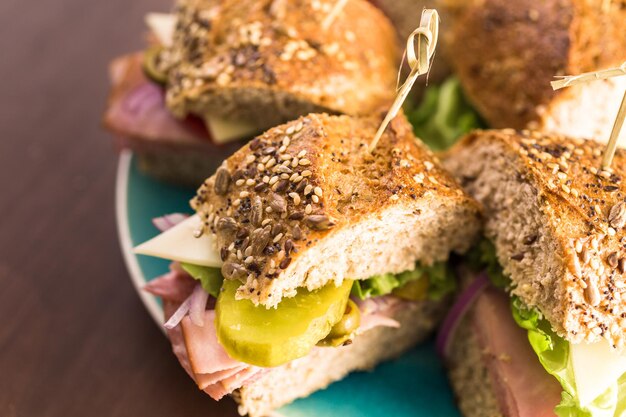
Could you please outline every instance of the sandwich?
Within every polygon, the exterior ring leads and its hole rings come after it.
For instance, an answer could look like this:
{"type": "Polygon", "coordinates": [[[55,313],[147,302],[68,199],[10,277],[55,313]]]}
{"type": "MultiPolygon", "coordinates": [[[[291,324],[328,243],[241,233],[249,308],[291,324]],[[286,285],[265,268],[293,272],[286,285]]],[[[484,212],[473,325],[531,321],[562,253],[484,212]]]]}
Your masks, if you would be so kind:
{"type": "MultiPolygon", "coordinates": [[[[514,1],[496,0],[441,0],[441,10],[448,27],[442,38],[450,64],[458,77],[469,100],[490,127],[550,131],[571,136],[607,141],[626,86],[626,76],[599,80],[554,91],[550,83],[557,76],[573,75],[624,66],[626,59],[626,37],[623,30],[626,19],[626,5],[624,1],[551,0],[539,2],[531,0],[514,1]]],[[[626,134],[621,134],[622,143],[626,134]]]]}
{"type": "Polygon", "coordinates": [[[113,86],[104,118],[105,125],[119,137],[119,146],[135,152],[141,169],[157,178],[197,187],[228,156],[257,134],[269,128],[311,112],[326,112],[332,114],[367,115],[391,102],[400,56],[395,30],[382,12],[365,0],[350,0],[337,7],[334,1],[305,0],[294,2],[282,0],[178,0],[174,14],[148,14],[147,21],[151,29],[150,43],[145,51],[120,57],[109,68],[113,86]]]}
{"type": "Polygon", "coordinates": [[[443,325],[438,344],[450,367],[450,378],[464,416],[621,416],[626,414],[626,354],[623,350],[626,330],[625,276],[626,270],[626,184],[626,151],[618,149],[610,169],[600,169],[604,145],[594,141],[535,131],[506,129],[477,131],[466,136],[447,153],[444,166],[454,173],[466,190],[482,204],[485,218],[484,240],[466,263],[484,271],[465,273],[465,288],[443,325]]]}
{"type": "Polygon", "coordinates": [[[232,155],[200,187],[190,203],[195,213],[192,217],[170,216],[156,221],[166,231],[136,248],[137,253],[173,260],[171,272],[149,283],[146,289],[164,300],[166,328],[178,360],[200,388],[217,401],[228,393],[238,402],[241,415],[262,416],[283,405],[323,388],[353,371],[370,369],[380,362],[397,356],[428,336],[443,315],[456,281],[447,261],[451,253],[464,253],[480,234],[480,208],[441,167],[431,152],[414,137],[410,124],[401,114],[393,119],[373,151],[368,150],[382,118],[310,114],[264,132],[232,155]]]}

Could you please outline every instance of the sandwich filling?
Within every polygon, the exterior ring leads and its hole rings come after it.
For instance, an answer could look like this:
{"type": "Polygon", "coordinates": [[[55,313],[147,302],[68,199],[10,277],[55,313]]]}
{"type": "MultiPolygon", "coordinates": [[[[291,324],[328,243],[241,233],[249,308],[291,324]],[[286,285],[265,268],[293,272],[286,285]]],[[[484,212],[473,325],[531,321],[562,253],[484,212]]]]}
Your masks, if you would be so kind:
{"type": "Polygon", "coordinates": [[[399,327],[400,323],[394,319],[395,312],[419,301],[439,300],[455,289],[454,277],[446,263],[436,263],[431,266],[416,265],[415,269],[398,274],[383,274],[359,281],[345,280],[338,287],[332,282],[317,290],[309,291],[303,288],[293,297],[283,299],[274,309],[235,297],[239,281],[225,280],[216,262],[220,258],[189,233],[189,220],[181,215],[171,215],[154,221],[164,231],[161,235],[137,248],[138,252],[168,258],[174,261],[169,273],[152,281],[146,286],[146,290],[162,298],[165,309],[165,325],[179,360],[198,385],[216,400],[273,368],[305,356],[315,349],[336,348],[351,344],[358,335],[378,326],[399,327]],[[179,258],[182,250],[191,248],[184,240],[186,234],[200,249],[196,251],[187,250],[184,259],[179,258]]]}
{"type": "Polygon", "coordinates": [[[499,304],[506,305],[506,293],[511,290],[512,283],[504,274],[497,260],[493,244],[485,239],[468,258],[468,263],[475,268],[484,268],[491,283],[490,287],[479,297],[474,309],[474,319],[481,345],[489,355],[498,358],[488,365],[494,389],[499,397],[501,409],[507,410],[510,415],[531,416],[555,414],[559,416],[604,417],[620,416],[626,413],[626,356],[618,352],[605,340],[593,343],[571,343],[556,333],[538,309],[529,307],[516,296],[510,298],[508,308],[499,308],[498,319],[490,317],[499,304]],[[525,386],[510,390],[512,381],[524,381],[525,386]],[[560,399],[554,392],[555,381],[559,383],[561,392],[560,399]],[[530,364],[529,359],[541,364],[542,372],[537,372],[535,366],[530,364]],[[497,335],[488,336],[495,328],[500,328],[497,335]],[[512,326],[518,326],[524,332],[512,331],[512,326]],[[513,367],[520,372],[514,375],[510,372],[513,367]],[[537,403],[548,409],[537,410],[537,403]],[[501,314],[509,314],[512,319],[503,318],[501,314]],[[531,351],[535,354],[529,358],[526,351],[531,351]],[[543,387],[539,392],[532,387],[543,387]],[[523,404],[535,404],[528,408],[523,404]]]}

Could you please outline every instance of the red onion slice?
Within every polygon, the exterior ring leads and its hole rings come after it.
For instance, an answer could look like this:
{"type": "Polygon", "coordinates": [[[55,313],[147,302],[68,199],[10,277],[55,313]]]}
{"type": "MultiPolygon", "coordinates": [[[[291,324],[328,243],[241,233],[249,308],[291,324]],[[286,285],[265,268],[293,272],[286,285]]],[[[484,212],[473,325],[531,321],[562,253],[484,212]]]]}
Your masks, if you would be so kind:
{"type": "Polygon", "coordinates": [[[165,328],[170,330],[176,327],[187,314],[190,308],[192,293],[178,308],[174,313],[168,320],[164,325],[165,328]]]}
{"type": "Polygon", "coordinates": [[[485,271],[482,271],[457,298],[455,303],[448,313],[441,326],[437,335],[436,342],[436,348],[439,355],[445,358],[449,355],[449,351],[454,334],[460,323],[475,301],[482,292],[490,283],[489,279],[485,271]]]}
{"type": "Polygon", "coordinates": [[[201,284],[198,283],[190,297],[190,302],[189,315],[191,320],[193,324],[200,327],[204,326],[204,314],[206,307],[209,294],[202,288],[201,284]]]}
{"type": "Polygon", "coordinates": [[[188,215],[181,213],[174,213],[168,214],[163,216],[152,219],[153,224],[159,231],[163,232],[175,226],[179,223],[186,219],[188,215]]]}

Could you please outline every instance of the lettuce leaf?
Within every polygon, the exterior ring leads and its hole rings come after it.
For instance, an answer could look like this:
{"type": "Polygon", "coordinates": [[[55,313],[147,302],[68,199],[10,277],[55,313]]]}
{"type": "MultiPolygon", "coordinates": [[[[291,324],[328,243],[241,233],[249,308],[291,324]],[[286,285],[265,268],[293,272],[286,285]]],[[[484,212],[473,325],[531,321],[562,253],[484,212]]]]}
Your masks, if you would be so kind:
{"type": "Polygon", "coordinates": [[[508,289],[511,285],[511,281],[509,277],[505,275],[496,256],[495,247],[491,241],[485,238],[483,238],[480,242],[469,251],[465,256],[466,263],[475,271],[479,271],[485,269],[490,280],[497,288],[508,289]]]}
{"type": "Polygon", "coordinates": [[[223,279],[220,269],[186,263],[180,263],[181,267],[195,279],[199,280],[204,290],[215,298],[217,298],[222,285],[223,279]]]}
{"type": "Polygon", "coordinates": [[[451,77],[439,86],[434,84],[426,89],[423,100],[419,106],[413,110],[408,112],[408,118],[414,128],[414,133],[418,137],[432,149],[437,151],[446,149],[453,145],[460,136],[474,129],[484,127],[477,113],[468,102],[463,94],[459,80],[455,77],[451,77]]]}
{"type": "MultiPolygon", "coordinates": [[[[528,339],[531,346],[545,370],[559,381],[563,389],[561,402],[557,405],[554,411],[560,417],[626,417],[626,374],[622,375],[614,384],[592,402],[584,407],[580,405],[576,388],[574,371],[570,361],[570,347],[569,342],[554,333],[549,323],[536,308],[528,308],[518,297],[513,296],[511,300],[511,309],[514,320],[522,328],[528,331],[528,339]]],[[[466,255],[466,262],[474,270],[486,269],[488,275],[493,284],[499,288],[508,289],[512,286],[509,278],[505,276],[495,254],[495,247],[489,240],[483,239],[478,245],[466,255]]]]}
{"type": "Polygon", "coordinates": [[[626,416],[626,374],[622,375],[617,381],[602,394],[597,397],[593,402],[584,407],[579,404],[575,381],[574,372],[569,359],[569,343],[554,333],[548,321],[544,319],[538,310],[527,308],[518,297],[513,297],[511,303],[512,314],[517,324],[528,331],[528,339],[539,360],[546,371],[557,379],[563,388],[562,399],[554,411],[559,417],[609,417],[626,416]]]}
{"type": "Polygon", "coordinates": [[[412,281],[419,279],[429,279],[427,298],[433,300],[439,300],[456,289],[456,280],[452,271],[447,262],[439,262],[427,267],[417,265],[415,269],[397,274],[388,273],[374,276],[366,280],[355,281],[352,290],[352,295],[362,299],[390,294],[394,289],[399,288],[412,281]]]}

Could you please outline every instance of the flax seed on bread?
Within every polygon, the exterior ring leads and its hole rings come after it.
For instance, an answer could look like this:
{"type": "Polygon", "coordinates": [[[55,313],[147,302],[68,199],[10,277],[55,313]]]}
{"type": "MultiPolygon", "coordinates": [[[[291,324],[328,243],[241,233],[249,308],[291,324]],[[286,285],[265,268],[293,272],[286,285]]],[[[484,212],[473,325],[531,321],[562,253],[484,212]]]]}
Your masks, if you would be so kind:
{"type": "Polygon", "coordinates": [[[324,23],[334,5],[335,1],[307,0],[294,2],[283,0],[179,0],[177,7],[178,23],[173,46],[163,57],[169,68],[167,103],[172,112],[181,117],[187,114],[210,115],[253,122],[260,127],[268,128],[310,112],[320,111],[351,114],[367,114],[392,100],[399,57],[399,50],[393,27],[381,12],[365,0],[349,0],[326,28],[324,23]]]}
{"type": "Polygon", "coordinates": [[[444,165],[457,176],[467,191],[483,204],[485,212],[485,235],[494,241],[499,262],[513,281],[512,293],[520,297],[527,305],[538,308],[549,321],[556,332],[571,342],[596,341],[603,337],[619,348],[623,347],[626,327],[626,300],[621,299],[625,286],[623,282],[626,265],[626,231],[623,227],[626,223],[626,151],[617,150],[611,172],[599,170],[603,146],[597,142],[529,131],[517,131],[508,130],[477,131],[466,136],[447,155],[444,165]]]}
{"type": "Polygon", "coordinates": [[[224,263],[222,270],[225,278],[242,280],[238,296],[269,307],[277,305],[282,297],[292,297],[300,286],[313,290],[332,282],[340,284],[344,279],[365,279],[380,273],[396,273],[413,269],[417,261],[427,265],[447,259],[451,251],[462,252],[469,248],[480,229],[478,207],[460,188],[452,177],[441,169],[437,160],[413,135],[411,126],[402,115],[394,119],[371,155],[366,149],[381,121],[379,117],[361,118],[312,114],[266,131],[227,160],[214,176],[210,177],[198,191],[191,204],[206,221],[205,233],[215,233],[224,263]]]}
{"type": "Polygon", "coordinates": [[[443,36],[450,62],[457,74],[469,99],[492,127],[503,128],[546,130],[572,136],[607,140],[626,85],[626,77],[602,80],[554,91],[549,84],[554,76],[576,74],[619,66],[626,60],[626,37],[623,32],[623,25],[626,20],[626,1],[551,0],[539,2],[531,0],[514,1],[498,0],[441,0],[444,15],[450,22],[449,29],[443,36]]]}

